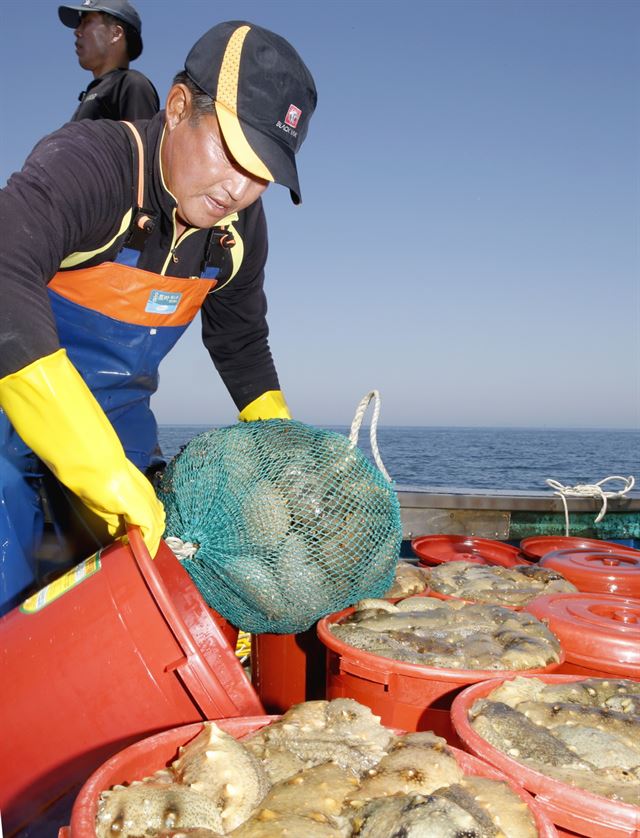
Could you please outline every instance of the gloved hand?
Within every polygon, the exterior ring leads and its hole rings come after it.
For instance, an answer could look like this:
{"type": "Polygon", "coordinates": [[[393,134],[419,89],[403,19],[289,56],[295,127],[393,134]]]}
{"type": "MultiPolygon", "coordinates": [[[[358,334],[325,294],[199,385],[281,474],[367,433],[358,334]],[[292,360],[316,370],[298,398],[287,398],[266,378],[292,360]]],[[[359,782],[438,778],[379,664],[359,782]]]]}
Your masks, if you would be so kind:
{"type": "Polygon", "coordinates": [[[272,390],[264,393],[242,409],[238,417],[240,421],[251,421],[273,419],[290,419],[292,418],[282,392],[279,390],[272,390]]]}
{"type": "Polygon", "coordinates": [[[87,506],[106,522],[110,536],[124,535],[126,523],[139,525],[145,542],[152,558],[157,551],[164,529],[164,509],[148,480],[127,458],[118,437],[104,412],[69,359],[64,348],[55,352],[0,380],[0,405],[25,443],[43,460],[61,482],[74,492],[87,506]]]}

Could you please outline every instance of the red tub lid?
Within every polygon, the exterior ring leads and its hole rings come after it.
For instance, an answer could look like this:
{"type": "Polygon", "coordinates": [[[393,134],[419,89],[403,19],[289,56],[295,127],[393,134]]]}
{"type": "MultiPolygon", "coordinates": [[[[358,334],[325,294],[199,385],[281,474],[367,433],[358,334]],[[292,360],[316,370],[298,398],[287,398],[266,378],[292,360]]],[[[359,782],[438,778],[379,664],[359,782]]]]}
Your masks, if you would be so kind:
{"type": "Polygon", "coordinates": [[[509,567],[530,563],[520,552],[517,547],[495,540],[465,536],[447,535],[427,535],[414,538],[411,543],[412,548],[423,564],[438,564],[449,561],[465,561],[482,564],[509,567]]]}
{"type": "Polygon", "coordinates": [[[576,586],[580,591],[595,593],[609,593],[640,598],[640,551],[634,551],[637,555],[627,552],[613,552],[591,549],[568,549],[553,551],[543,556],[539,563],[542,566],[556,570],[576,586]]]}
{"type": "Polygon", "coordinates": [[[640,551],[633,548],[604,540],[564,536],[537,536],[523,539],[520,543],[520,549],[527,556],[536,560],[553,551],[568,549],[595,549],[610,552],[628,552],[640,557],[640,551]]]}
{"type": "Polygon", "coordinates": [[[568,660],[598,669],[602,662],[615,662],[616,670],[627,677],[640,678],[640,599],[625,598],[609,594],[556,594],[537,598],[524,609],[546,623],[559,638],[568,660]]]}

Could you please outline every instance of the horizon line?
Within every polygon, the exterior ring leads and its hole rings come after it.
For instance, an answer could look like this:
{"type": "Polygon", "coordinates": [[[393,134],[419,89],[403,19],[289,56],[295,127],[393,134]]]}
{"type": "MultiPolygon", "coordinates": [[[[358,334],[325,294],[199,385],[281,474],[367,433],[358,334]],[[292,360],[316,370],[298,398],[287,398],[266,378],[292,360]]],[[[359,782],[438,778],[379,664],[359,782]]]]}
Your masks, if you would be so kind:
{"type": "MultiPolygon", "coordinates": [[[[640,433],[640,427],[620,426],[587,426],[531,425],[426,425],[404,424],[392,424],[378,423],[378,428],[427,429],[437,430],[442,429],[469,430],[550,430],[573,431],[607,431],[640,433]]],[[[163,422],[157,421],[158,427],[226,427],[238,423],[220,422],[163,422]]],[[[335,428],[350,428],[350,423],[316,423],[302,422],[316,427],[335,428]]],[[[361,427],[370,427],[370,423],[365,420],[361,427]]]]}

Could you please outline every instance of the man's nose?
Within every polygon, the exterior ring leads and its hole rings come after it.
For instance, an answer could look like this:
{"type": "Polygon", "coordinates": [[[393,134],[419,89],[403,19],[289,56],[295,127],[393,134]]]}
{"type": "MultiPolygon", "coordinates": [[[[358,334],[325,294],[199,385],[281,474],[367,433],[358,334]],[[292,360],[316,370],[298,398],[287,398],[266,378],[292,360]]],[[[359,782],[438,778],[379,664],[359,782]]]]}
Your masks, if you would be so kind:
{"type": "Polygon", "coordinates": [[[77,37],[81,32],[83,27],[84,21],[84,20],[81,16],[76,27],[74,31],[74,35],[77,37]]]}
{"type": "Polygon", "coordinates": [[[234,168],[231,168],[227,181],[227,190],[231,198],[237,202],[243,198],[248,188],[252,181],[250,177],[234,168]]]}

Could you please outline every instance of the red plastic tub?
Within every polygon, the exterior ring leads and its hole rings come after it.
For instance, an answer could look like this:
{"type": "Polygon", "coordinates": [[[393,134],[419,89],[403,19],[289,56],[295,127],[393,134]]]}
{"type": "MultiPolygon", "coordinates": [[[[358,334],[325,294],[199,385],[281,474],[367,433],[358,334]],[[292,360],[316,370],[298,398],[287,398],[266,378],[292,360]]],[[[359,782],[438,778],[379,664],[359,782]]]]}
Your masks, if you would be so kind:
{"type": "MultiPolygon", "coordinates": [[[[329,626],[352,614],[355,609],[349,608],[323,618],[318,624],[318,635],[327,649],[327,698],[350,697],[367,706],[380,717],[384,725],[409,731],[432,730],[453,744],[457,741],[450,717],[451,702],[457,693],[467,685],[501,676],[517,675],[522,673],[491,670],[467,670],[445,669],[398,661],[371,654],[348,645],[331,633],[329,626]]],[[[555,671],[565,660],[561,650],[561,661],[542,668],[523,671],[527,673],[546,673],[555,671]]]]}
{"type": "Polygon", "coordinates": [[[152,562],[137,529],[130,532],[128,544],[117,543],[90,558],[0,619],[0,653],[3,707],[0,716],[0,804],[5,834],[11,834],[80,782],[104,760],[134,740],[175,725],[215,717],[252,715],[265,712],[224,634],[185,570],[164,542],[152,562]]]}
{"type": "Polygon", "coordinates": [[[596,539],[565,536],[536,536],[523,539],[520,543],[520,550],[530,559],[537,561],[549,552],[567,549],[591,549],[609,552],[628,552],[640,558],[640,551],[630,547],[612,542],[596,539]]]}
{"type": "MultiPolygon", "coordinates": [[[[326,648],[318,638],[317,629],[316,624],[306,631],[295,634],[267,634],[251,635],[251,658],[252,682],[267,713],[282,714],[293,705],[305,701],[322,699],[326,698],[326,648]]],[[[411,596],[428,596],[428,589],[411,596]]],[[[406,597],[386,599],[391,602],[396,602],[406,597]]]]}
{"type": "Polygon", "coordinates": [[[540,560],[539,565],[558,571],[582,592],[593,593],[609,593],[636,598],[640,598],[640,551],[628,552],[618,552],[589,549],[567,549],[549,552],[540,560]]]}
{"type": "Polygon", "coordinates": [[[410,542],[414,552],[419,558],[422,565],[434,565],[449,561],[467,561],[481,564],[496,565],[507,567],[531,563],[520,551],[517,547],[495,540],[465,536],[445,535],[428,535],[415,538],[410,542]]]}
{"type": "MultiPolygon", "coordinates": [[[[139,780],[167,766],[176,758],[179,747],[185,745],[201,732],[203,724],[194,724],[174,729],[140,741],[117,754],[101,766],[86,782],[76,799],[72,812],[70,826],[62,828],[59,833],[59,838],[95,838],[95,823],[100,793],[114,785],[139,780]]],[[[535,820],[540,838],[555,838],[557,833],[551,821],[542,809],[522,787],[493,767],[465,752],[454,748],[453,753],[464,773],[506,782],[529,808],[535,820]]],[[[254,718],[215,720],[221,729],[239,739],[275,720],[278,716],[263,716],[254,718]]]]}
{"type": "Polygon", "coordinates": [[[565,661],[556,673],[577,674],[587,677],[619,677],[640,680],[640,599],[626,599],[615,595],[599,594],[556,594],[538,598],[524,609],[544,622],[560,640],[565,654],[565,661]]]}
{"type": "MultiPolygon", "coordinates": [[[[556,826],[582,836],[593,838],[634,838],[640,829],[640,808],[605,798],[550,778],[519,763],[492,746],[475,732],[468,721],[468,711],[477,699],[486,697],[490,692],[505,681],[510,680],[510,676],[472,685],[461,692],[453,702],[451,713],[453,725],[467,749],[514,779],[534,795],[556,826]]],[[[560,683],[584,680],[582,676],[555,675],[536,676],[546,683],[560,683]]]]}
{"type": "Polygon", "coordinates": [[[283,713],[293,705],[308,700],[321,699],[325,698],[325,648],[318,638],[315,625],[306,631],[296,634],[267,634],[251,635],[251,650],[252,681],[262,703],[268,713],[283,713]]]}

